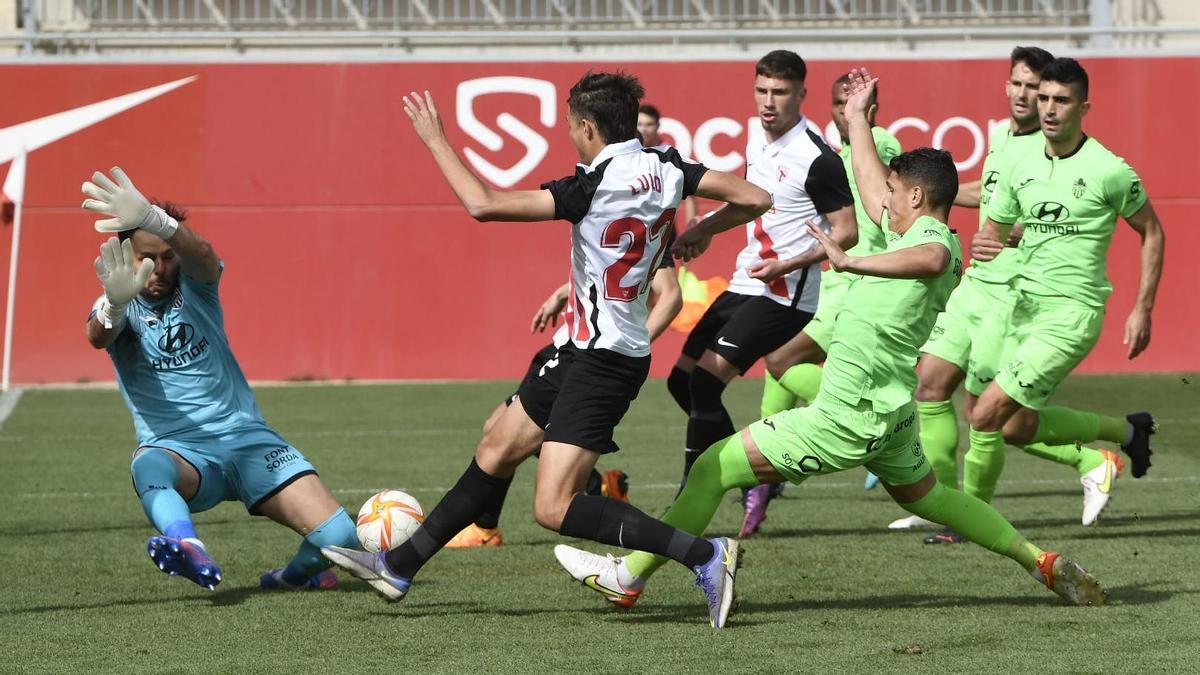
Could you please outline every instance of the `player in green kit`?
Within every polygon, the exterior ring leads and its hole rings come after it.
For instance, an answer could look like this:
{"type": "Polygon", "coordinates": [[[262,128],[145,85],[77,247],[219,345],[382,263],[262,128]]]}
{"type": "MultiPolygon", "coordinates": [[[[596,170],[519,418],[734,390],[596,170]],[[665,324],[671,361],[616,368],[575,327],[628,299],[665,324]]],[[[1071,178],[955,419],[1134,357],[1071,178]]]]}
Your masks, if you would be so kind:
{"type": "Polygon", "coordinates": [[[972,244],[972,257],[985,261],[996,259],[1013,223],[1022,223],[1010,332],[1015,336],[1006,346],[1000,371],[978,399],[971,416],[970,452],[990,461],[989,470],[998,476],[1003,465],[1005,443],[1043,442],[1052,445],[1103,440],[1119,444],[1132,460],[1133,477],[1142,477],[1150,466],[1150,436],[1157,428],[1149,413],[1136,413],[1123,419],[1046,405],[1059,384],[1091,350],[1099,337],[1106,301],[1112,290],[1106,271],[1107,253],[1119,215],[1139,234],[1141,274],[1135,305],[1125,324],[1124,340],[1131,360],[1150,344],[1151,314],[1163,264],[1164,232],[1137,174],[1119,157],[1082,131],[1082,121],[1089,108],[1087,73],[1075,59],[1057,58],[1043,69],[1036,102],[1045,143],[1044,153],[1026,153],[1014,158],[988,205],[988,219],[972,244]]]}
{"type": "MultiPolygon", "coordinates": [[[[1018,265],[1016,249],[1009,245],[993,261],[974,261],[937,322],[918,364],[919,383],[916,396],[921,423],[921,441],[938,480],[950,486],[957,486],[959,427],[951,397],[960,384],[965,384],[965,415],[969,418],[976,399],[996,376],[1009,334],[1008,321],[1016,295],[1013,283],[1018,265]]],[[[985,222],[991,195],[1017,156],[1044,153],[1045,141],[1039,126],[1036,98],[1043,68],[1054,60],[1043,48],[1018,46],[1012,51],[1006,90],[1009,100],[1010,122],[993,131],[980,180],[964,185],[955,204],[980,208],[980,226],[985,222]]],[[[1036,442],[1023,447],[1028,453],[1076,468],[1084,489],[1083,526],[1094,524],[1109,500],[1114,483],[1110,478],[1120,474],[1123,462],[1117,454],[1069,444],[1054,446],[1036,442]]],[[[965,458],[963,490],[990,503],[1000,476],[992,457],[970,451],[965,458]]],[[[949,528],[925,538],[926,543],[965,543],[965,539],[949,528]]],[[[889,527],[897,530],[932,524],[911,515],[893,522],[889,527]]]]}
{"type": "MultiPolygon", "coordinates": [[[[901,154],[886,168],[875,155],[866,110],[874,82],[865,71],[854,71],[847,108],[855,179],[888,239],[886,252],[861,257],[848,255],[818,227],[811,227],[834,269],[862,275],[851,282],[841,312],[837,315],[820,390],[811,406],[776,413],[709,447],[694,464],[687,484],[663,519],[687,532],[703,532],[727,490],[764,483],[795,482],[864,465],[879,476],[891,496],[906,509],[931,520],[951,525],[985,548],[1014,559],[1048,588],[1074,604],[1101,604],[1106,596],[1095,578],[1062,555],[1043,551],[1028,542],[992,506],[936,481],[919,444],[913,391],[917,380],[912,364],[960,276],[962,259],[956,236],[945,225],[957,188],[957,171],[948,152],[925,148],[901,154]]],[[[563,545],[554,550],[560,563],[577,580],[615,604],[630,607],[639,599],[648,577],[667,559],[638,553],[622,558],[605,557],[563,545]]],[[[683,233],[676,247],[687,257],[704,232],[683,233]]]]}
{"type": "MultiPolygon", "coordinates": [[[[819,389],[822,371],[819,365],[826,359],[836,317],[854,275],[831,269],[822,272],[818,306],[813,318],[798,335],[767,359],[761,410],[762,418],[814,401],[819,389]]],[[[848,73],[834,81],[832,89],[832,118],[841,140],[840,156],[844,164],[855,203],[855,213],[858,226],[858,243],[846,253],[852,255],[869,255],[886,250],[886,241],[882,230],[867,213],[853,176],[851,148],[845,112],[847,96],[845,86],[851,81],[848,73]]],[[[745,514],[739,538],[752,536],[766,517],[767,506],[775,493],[773,486],[763,485],[748,491],[744,501],[745,514]]],[[[872,93],[867,115],[877,155],[885,165],[902,152],[900,142],[885,129],[874,124],[878,110],[878,90],[872,93]]],[[[771,259],[760,262],[750,270],[750,276],[768,282],[791,270],[792,260],[771,259]]]]}

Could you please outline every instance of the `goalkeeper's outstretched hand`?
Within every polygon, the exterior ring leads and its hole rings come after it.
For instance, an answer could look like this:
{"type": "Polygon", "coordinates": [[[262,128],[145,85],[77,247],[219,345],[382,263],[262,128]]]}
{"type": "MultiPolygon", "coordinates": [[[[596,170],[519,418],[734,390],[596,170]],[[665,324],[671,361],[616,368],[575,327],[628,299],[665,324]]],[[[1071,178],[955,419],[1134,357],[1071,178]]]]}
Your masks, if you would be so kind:
{"type": "Polygon", "coordinates": [[[134,255],[131,239],[120,243],[117,237],[112,237],[100,246],[100,255],[94,261],[95,272],[103,287],[105,295],[105,302],[101,311],[101,320],[105,328],[119,327],[123,323],[125,307],[146,287],[154,269],[154,261],[146,257],[139,264],[134,255]]]}
{"type": "Polygon", "coordinates": [[[173,236],[179,224],[159,207],[153,205],[140,193],[126,174],[118,167],[113,167],[110,171],[112,178],[99,171],[93,173],[92,180],[83,183],[82,191],[88,198],[82,204],[82,208],[110,217],[106,219],[95,221],[95,230],[104,233],[112,233],[135,229],[142,229],[165,240],[173,236]]]}

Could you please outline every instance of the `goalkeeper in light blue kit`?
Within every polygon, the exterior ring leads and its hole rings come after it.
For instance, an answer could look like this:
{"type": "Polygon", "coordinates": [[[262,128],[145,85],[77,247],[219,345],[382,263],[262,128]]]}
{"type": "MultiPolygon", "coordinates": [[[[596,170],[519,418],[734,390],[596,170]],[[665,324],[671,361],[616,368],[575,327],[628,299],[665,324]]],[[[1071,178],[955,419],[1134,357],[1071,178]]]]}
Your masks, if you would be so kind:
{"type": "Polygon", "coordinates": [[[197,535],[190,516],[228,500],[240,500],[252,515],[263,515],[298,532],[304,538],[297,553],[285,568],[270,570],[260,578],[263,589],[320,589],[336,587],[336,577],[319,550],[324,546],[358,547],[354,522],[334,498],[306,458],[267,425],[228,343],[218,291],[223,265],[209,243],[183,224],[184,213],[168,204],[166,210],[144,198],[120,168],[111,169],[111,178],[98,171],[83,186],[84,208],[108,217],[95,223],[97,231],[118,234],[103,243],[94,267],[105,292],[88,316],[87,335],[92,347],[106,349],[114,364],[119,388],[133,418],[138,441],[131,464],[134,488],[147,515],[160,534],[148,538],[148,555],[164,573],[182,576],[211,591],[221,580],[221,570],[197,535]]]}

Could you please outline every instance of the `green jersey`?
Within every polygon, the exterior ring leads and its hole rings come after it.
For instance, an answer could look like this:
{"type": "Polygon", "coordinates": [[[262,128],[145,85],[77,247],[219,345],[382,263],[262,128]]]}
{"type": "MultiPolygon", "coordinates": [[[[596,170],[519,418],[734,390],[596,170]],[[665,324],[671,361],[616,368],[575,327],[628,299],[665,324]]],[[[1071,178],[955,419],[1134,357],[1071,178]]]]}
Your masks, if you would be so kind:
{"type": "MultiPolygon", "coordinates": [[[[939,276],[922,279],[893,279],[869,276],[858,277],[851,283],[842,307],[836,318],[818,400],[852,407],[868,400],[876,413],[886,414],[912,401],[917,382],[915,368],[920,348],[928,338],[938,313],[942,311],[962,272],[962,252],[957,236],[944,224],[929,216],[922,216],[902,235],[890,234],[887,252],[931,244],[944,245],[951,253],[949,263],[939,276]]],[[[888,226],[885,211],[883,226],[888,226]]]]}
{"type": "Polygon", "coordinates": [[[1026,153],[1014,159],[1007,175],[1002,176],[989,207],[989,218],[1001,224],[1022,223],[1024,229],[1019,249],[1016,289],[1036,295],[1067,297],[1092,307],[1103,307],[1112,289],[1107,273],[1107,254],[1118,215],[1128,219],[1148,202],[1140,180],[1124,160],[1107,149],[1100,142],[1085,136],[1076,150],[1060,157],[1052,157],[1045,153],[1026,153]]]}
{"type": "MultiPolygon", "coordinates": [[[[1013,132],[1009,123],[996,128],[989,139],[989,147],[981,176],[979,223],[981,227],[987,219],[994,191],[1017,157],[1028,154],[1040,154],[1044,152],[1045,140],[1040,128],[1025,132],[1013,132]]],[[[973,261],[967,272],[974,279],[990,283],[1009,284],[1017,274],[1017,252],[1013,249],[1004,249],[993,261],[973,261]]]]}
{"type": "MultiPolygon", "coordinates": [[[[885,251],[887,247],[887,242],[882,228],[868,215],[854,177],[850,143],[845,143],[839,153],[844,164],[855,206],[855,212],[858,228],[858,243],[846,252],[852,255],[868,255],[885,251]]],[[[872,127],[872,135],[879,159],[887,166],[902,150],[899,141],[883,127],[872,127]]],[[[876,212],[881,210],[881,195],[872,195],[871,209],[876,212]]]]}

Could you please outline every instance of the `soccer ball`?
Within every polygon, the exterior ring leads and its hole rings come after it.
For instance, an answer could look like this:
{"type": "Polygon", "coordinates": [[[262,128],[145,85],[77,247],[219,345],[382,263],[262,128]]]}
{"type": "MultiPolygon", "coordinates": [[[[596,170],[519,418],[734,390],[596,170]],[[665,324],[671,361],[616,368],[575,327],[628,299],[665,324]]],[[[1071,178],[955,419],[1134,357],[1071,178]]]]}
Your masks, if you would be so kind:
{"type": "Polygon", "coordinates": [[[423,522],[425,515],[421,506],[415,498],[405,492],[397,490],[386,490],[373,495],[360,509],[357,519],[357,536],[364,549],[371,552],[385,551],[397,547],[409,538],[423,522]]]}

